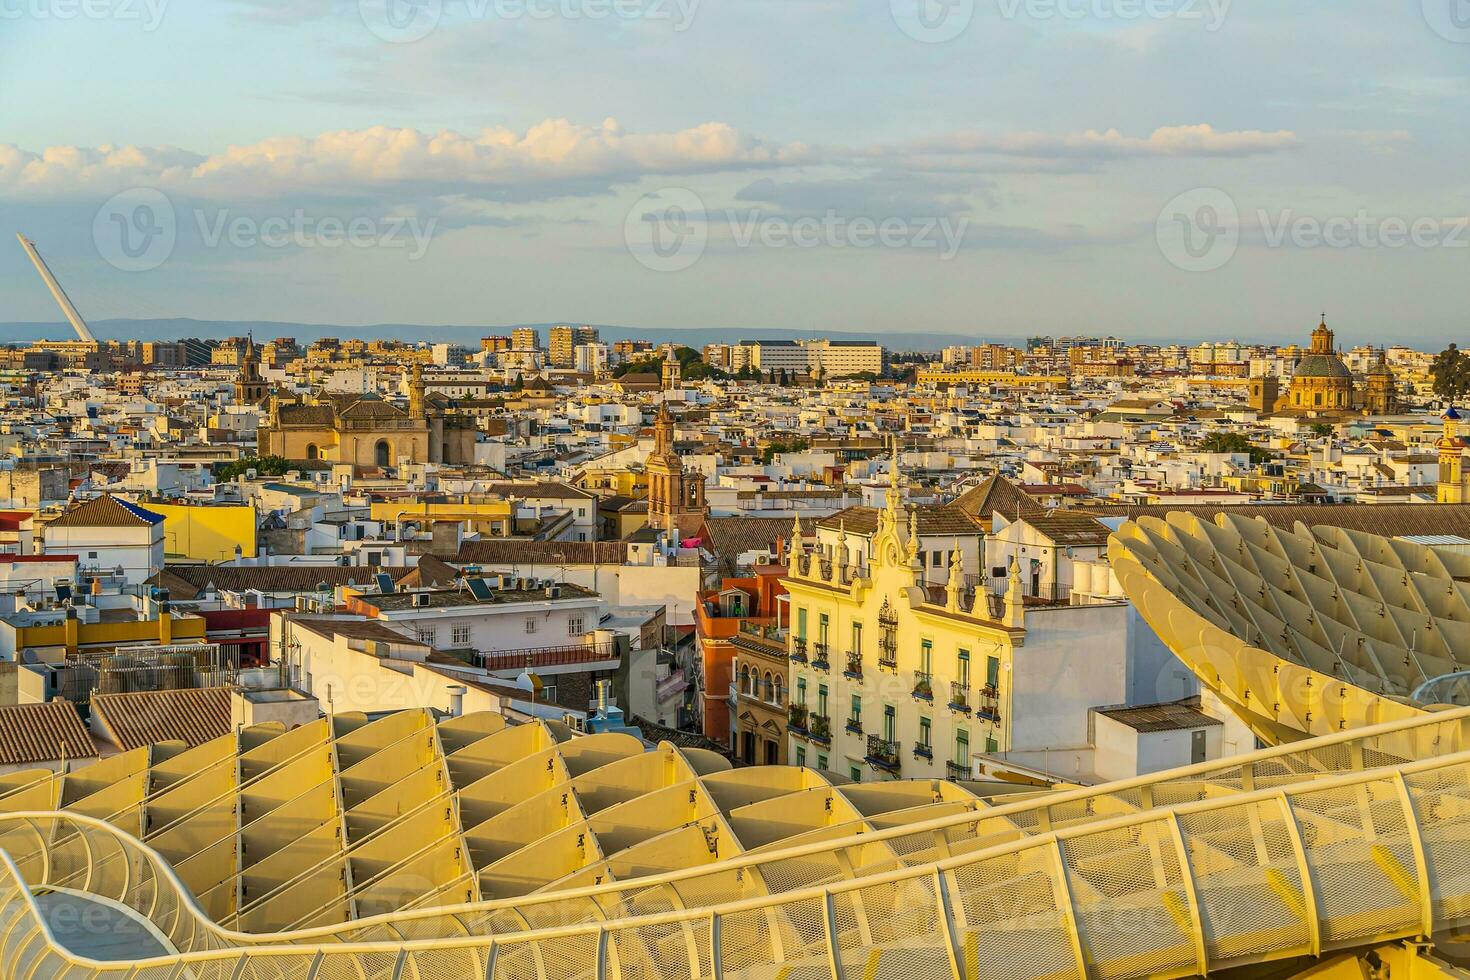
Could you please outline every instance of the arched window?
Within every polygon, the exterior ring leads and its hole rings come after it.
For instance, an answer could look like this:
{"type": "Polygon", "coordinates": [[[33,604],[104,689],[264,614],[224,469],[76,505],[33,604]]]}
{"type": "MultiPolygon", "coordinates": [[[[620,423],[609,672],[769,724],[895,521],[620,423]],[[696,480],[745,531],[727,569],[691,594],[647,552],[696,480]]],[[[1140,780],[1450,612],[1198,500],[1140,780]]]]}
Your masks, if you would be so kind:
{"type": "Polygon", "coordinates": [[[309,460],[316,460],[320,458],[320,452],[318,446],[315,444],[308,444],[306,448],[306,458],[309,460]]]}
{"type": "Polygon", "coordinates": [[[778,673],[774,680],[774,699],[773,703],[779,706],[783,704],[784,693],[783,686],[783,679],[778,673]]]}
{"type": "Polygon", "coordinates": [[[391,449],[389,443],[385,440],[379,440],[375,447],[375,462],[378,467],[383,468],[388,468],[391,464],[391,449]]]}
{"type": "Polygon", "coordinates": [[[740,692],[746,694],[752,694],[751,683],[751,674],[748,665],[742,665],[740,672],[740,692]]]}
{"type": "Polygon", "coordinates": [[[769,672],[765,672],[763,680],[761,698],[769,704],[773,698],[773,685],[772,676],[769,672]]]}

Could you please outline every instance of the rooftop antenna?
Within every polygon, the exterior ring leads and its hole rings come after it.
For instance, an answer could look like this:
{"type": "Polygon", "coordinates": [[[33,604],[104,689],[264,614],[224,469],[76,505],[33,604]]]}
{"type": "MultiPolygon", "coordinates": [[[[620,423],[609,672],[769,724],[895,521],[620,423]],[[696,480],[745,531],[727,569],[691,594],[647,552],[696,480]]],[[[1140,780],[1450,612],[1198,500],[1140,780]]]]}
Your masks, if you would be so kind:
{"type": "Polygon", "coordinates": [[[17,232],[17,237],[23,249],[34,265],[54,298],[81,341],[88,343],[96,343],[96,339],[89,327],[67,295],[37,250],[34,243],[26,238],[23,234],[17,232]]]}

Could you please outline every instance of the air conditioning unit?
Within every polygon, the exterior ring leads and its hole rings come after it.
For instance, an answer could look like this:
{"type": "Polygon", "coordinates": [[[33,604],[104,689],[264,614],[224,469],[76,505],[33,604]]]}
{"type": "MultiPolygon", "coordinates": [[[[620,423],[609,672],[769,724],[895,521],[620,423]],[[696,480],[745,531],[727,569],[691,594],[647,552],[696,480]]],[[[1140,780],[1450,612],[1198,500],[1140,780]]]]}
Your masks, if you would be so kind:
{"type": "Polygon", "coordinates": [[[551,599],[557,599],[561,598],[562,591],[560,585],[549,585],[546,589],[546,596],[551,599]]]}
{"type": "Polygon", "coordinates": [[[761,554],[756,556],[754,564],[759,565],[768,565],[772,563],[772,557],[768,554],[761,554]]]}
{"type": "Polygon", "coordinates": [[[412,603],[415,608],[429,608],[431,601],[431,597],[429,593],[425,592],[420,592],[413,595],[412,603]]]}

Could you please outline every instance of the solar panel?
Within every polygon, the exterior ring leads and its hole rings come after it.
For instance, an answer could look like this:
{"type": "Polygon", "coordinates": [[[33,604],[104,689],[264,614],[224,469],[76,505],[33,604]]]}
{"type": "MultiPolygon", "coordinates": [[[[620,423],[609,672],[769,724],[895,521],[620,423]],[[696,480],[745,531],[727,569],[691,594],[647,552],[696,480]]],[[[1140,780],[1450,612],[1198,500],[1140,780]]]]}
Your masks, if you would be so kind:
{"type": "Polygon", "coordinates": [[[483,578],[472,578],[467,580],[467,585],[475,599],[482,602],[491,601],[493,597],[488,584],[483,578]]]}
{"type": "Polygon", "coordinates": [[[381,594],[389,594],[395,591],[394,583],[391,575],[387,573],[377,573],[375,576],[376,583],[381,594]]]}

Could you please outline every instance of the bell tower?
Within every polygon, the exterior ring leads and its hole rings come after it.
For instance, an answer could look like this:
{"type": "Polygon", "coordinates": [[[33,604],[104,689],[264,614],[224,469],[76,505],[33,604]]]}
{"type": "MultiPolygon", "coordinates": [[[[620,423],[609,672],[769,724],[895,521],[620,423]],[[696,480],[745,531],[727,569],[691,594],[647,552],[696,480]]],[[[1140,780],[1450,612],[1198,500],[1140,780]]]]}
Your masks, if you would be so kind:
{"type": "Polygon", "coordinates": [[[242,354],[240,369],[235,385],[236,404],[247,405],[258,405],[266,398],[269,392],[268,385],[261,375],[258,357],[252,338],[247,337],[245,348],[242,354]]]}
{"type": "Polygon", "coordinates": [[[654,426],[655,444],[646,466],[649,484],[648,507],[648,525],[668,531],[677,530],[685,537],[697,534],[703,524],[706,513],[704,476],[697,472],[686,471],[675,449],[673,420],[665,404],[660,404],[654,426]]]}

